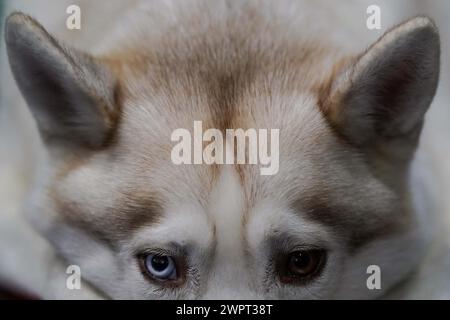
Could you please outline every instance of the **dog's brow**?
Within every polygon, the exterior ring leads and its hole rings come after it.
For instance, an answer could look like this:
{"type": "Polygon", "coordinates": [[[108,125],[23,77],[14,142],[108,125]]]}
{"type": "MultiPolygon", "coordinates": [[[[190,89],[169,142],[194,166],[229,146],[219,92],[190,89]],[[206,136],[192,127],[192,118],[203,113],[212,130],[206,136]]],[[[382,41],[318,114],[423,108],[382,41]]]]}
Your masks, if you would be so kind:
{"type": "Polygon", "coordinates": [[[105,208],[104,214],[97,218],[86,218],[86,215],[80,214],[82,207],[73,203],[66,203],[61,201],[57,198],[54,199],[62,218],[70,223],[74,226],[90,232],[110,246],[111,248],[115,248],[117,242],[129,236],[134,231],[142,227],[157,223],[162,213],[162,207],[160,201],[152,194],[143,195],[138,193],[126,194],[120,198],[117,206],[105,208]]]}
{"type": "Polygon", "coordinates": [[[119,221],[121,225],[120,229],[126,232],[132,231],[138,229],[143,226],[153,224],[157,222],[162,214],[163,208],[160,200],[155,194],[151,193],[150,194],[134,193],[127,192],[125,193],[120,205],[113,209],[115,217],[119,221]]]}
{"type": "Polygon", "coordinates": [[[291,207],[294,211],[310,220],[321,224],[331,229],[339,237],[344,239],[350,253],[355,252],[375,239],[382,237],[396,231],[398,227],[395,223],[395,220],[375,219],[369,218],[374,216],[372,212],[359,210],[357,213],[354,208],[348,208],[327,203],[317,197],[300,199],[292,203],[291,207]]]}

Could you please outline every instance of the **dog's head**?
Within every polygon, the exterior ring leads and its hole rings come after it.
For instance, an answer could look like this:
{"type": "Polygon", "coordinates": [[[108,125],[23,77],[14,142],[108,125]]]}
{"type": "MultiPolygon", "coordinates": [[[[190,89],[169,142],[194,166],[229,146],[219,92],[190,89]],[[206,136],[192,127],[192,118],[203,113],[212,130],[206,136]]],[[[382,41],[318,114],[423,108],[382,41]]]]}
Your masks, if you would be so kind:
{"type": "Polygon", "coordinates": [[[83,278],[107,296],[117,298],[302,298],[369,297],[381,294],[406,275],[417,260],[420,243],[415,210],[409,190],[409,165],[414,155],[425,114],[435,93],[439,71],[439,37],[435,26],[428,18],[418,17],[394,28],[359,56],[345,56],[321,45],[308,42],[294,43],[274,32],[248,36],[257,29],[243,23],[220,28],[199,29],[151,40],[98,58],[82,53],[55,40],[31,18],[17,13],[8,18],[6,28],[6,40],[11,68],[20,89],[35,118],[47,152],[46,160],[40,170],[29,209],[32,220],[68,263],[80,265],[83,278]],[[222,130],[235,128],[280,129],[278,174],[263,177],[255,165],[175,165],[171,160],[171,133],[178,128],[191,128],[197,119],[207,127],[222,130]],[[375,264],[381,268],[381,290],[370,291],[367,286],[367,268],[375,264]]]}

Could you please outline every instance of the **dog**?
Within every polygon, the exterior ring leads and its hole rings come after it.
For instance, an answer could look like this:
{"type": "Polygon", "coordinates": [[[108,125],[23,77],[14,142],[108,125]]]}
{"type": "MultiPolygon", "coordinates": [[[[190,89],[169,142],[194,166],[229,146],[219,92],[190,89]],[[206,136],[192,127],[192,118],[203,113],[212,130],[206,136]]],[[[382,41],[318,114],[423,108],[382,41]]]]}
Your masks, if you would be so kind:
{"type": "Polygon", "coordinates": [[[438,29],[430,18],[419,15],[393,27],[364,50],[355,51],[356,35],[349,35],[344,18],[332,10],[325,10],[321,1],[173,1],[137,3],[117,22],[118,26],[92,54],[52,37],[34,18],[19,12],[9,15],[5,27],[6,47],[12,74],[33,116],[42,144],[42,157],[24,210],[29,223],[52,245],[62,266],[78,265],[87,287],[101,298],[128,299],[362,299],[381,297],[409,275],[423,256],[427,235],[423,221],[430,209],[412,183],[412,166],[426,113],[436,92],[440,70],[440,41],[438,29]],[[190,128],[195,121],[202,121],[205,128],[226,129],[280,129],[279,170],[273,177],[260,175],[257,165],[176,165],[170,160],[173,144],[169,138],[176,129],[190,128]],[[376,265],[381,272],[381,287],[368,289],[368,267],[376,265]]]}

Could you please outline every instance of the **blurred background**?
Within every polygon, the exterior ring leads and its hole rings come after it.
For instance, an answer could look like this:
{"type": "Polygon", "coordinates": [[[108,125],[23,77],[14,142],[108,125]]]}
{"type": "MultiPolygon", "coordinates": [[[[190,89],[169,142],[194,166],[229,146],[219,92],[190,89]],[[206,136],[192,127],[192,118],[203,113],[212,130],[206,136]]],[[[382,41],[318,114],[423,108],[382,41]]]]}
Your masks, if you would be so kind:
{"type": "MultiPolygon", "coordinates": [[[[132,4],[139,1],[103,0],[90,1],[84,0],[0,0],[0,25],[2,36],[0,42],[0,147],[0,298],[56,298],[61,296],[58,288],[49,288],[49,277],[65,277],[65,272],[55,271],[56,259],[50,246],[25,221],[20,213],[33,177],[34,165],[39,157],[40,144],[34,124],[12,78],[6,58],[3,35],[4,19],[11,11],[19,10],[33,16],[57,37],[78,48],[92,52],[96,50],[96,46],[132,4]],[[72,4],[76,4],[83,8],[82,15],[82,30],[74,32],[65,28],[66,8],[72,4]]],[[[427,186],[435,197],[436,214],[431,214],[427,222],[433,230],[430,249],[414,275],[388,296],[392,298],[419,299],[450,299],[450,47],[450,0],[402,0],[382,1],[350,0],[344,1],[322,0],[325,10],[341,10],[339,4],[343,2],[350,3],[360,15],[347,16],[355,26],[366,29],[366,8],[373,3],[381,7],[382,30],[377,31],[367,31],[366,43],[360,43],[361,51],[389,28],[405,19],[418,14],[427,14],[435,20],[441,32],[442,54],[441,81],[435,100],[428,114],[417,159],[417,163],[426,165],[430,172],[427,186]]],[[[76,289],[69,298],[77,298],[76,289]]]]}

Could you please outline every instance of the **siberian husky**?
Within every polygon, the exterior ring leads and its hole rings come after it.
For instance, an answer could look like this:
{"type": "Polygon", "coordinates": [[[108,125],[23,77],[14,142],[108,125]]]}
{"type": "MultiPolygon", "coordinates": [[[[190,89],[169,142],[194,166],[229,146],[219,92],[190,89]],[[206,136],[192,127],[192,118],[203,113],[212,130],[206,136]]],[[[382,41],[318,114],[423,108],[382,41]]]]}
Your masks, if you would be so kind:
{"type": "MultiPolygon", "coordinates": [[[[440,70],[440,36],[434,21],[425,16],[416,16],[393,25],[382,35],[366,30],[364,2],[348,2],[332,9],[329,1],[172,1],[137,1],[117,6],[124,9],[106,18],[103,13],[79,4],[87,18],[80,31],[60,32],[93,34],[78,42],[52,36],[36,19],[18,11],[8,16],[4,30],[7,53],[13,77],[36,122],[40,158],[24,210],[28,221],[54,248],[59,271],[71,265],[79,266],[83,282],[82,297],[149,299],[263,299],[376,298],[384,295],[412,272],[422,258],[426,242],[426,214],[432,209],[416,190],[411,169],[425,117],[438,86],[440,70]],[[257,165],[182,165],[171,162],[172,133],[179,128],[190,128],[197,121],[223,132],[229,129],[279,129],[279,171],[271,176],[260,175],[257,165]],[[380,270],[381,282],[377,288],[368,287],[368,270],[375,265],[380,270]],[[93,20],[108,21],[107,27],[95,31],[93,20]],[[349,22],[349,14],[358,17],[349,22]]],[[[47,296],[70,297],[63,276],[49,279],[58,294],[45,292],[47,296]]]]}

